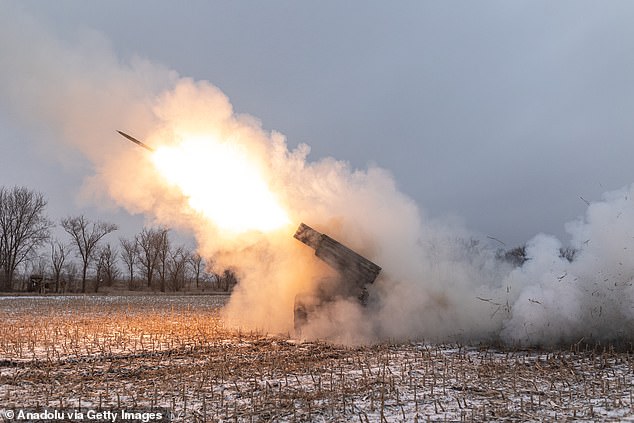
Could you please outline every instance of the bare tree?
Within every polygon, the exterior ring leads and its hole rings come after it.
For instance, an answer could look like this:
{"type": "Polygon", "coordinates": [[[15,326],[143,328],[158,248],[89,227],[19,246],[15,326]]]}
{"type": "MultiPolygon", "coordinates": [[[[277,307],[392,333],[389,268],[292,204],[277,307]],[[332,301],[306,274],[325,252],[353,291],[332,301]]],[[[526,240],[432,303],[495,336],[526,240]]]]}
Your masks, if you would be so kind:
{"type": "Polygon", "coordinates": [[[569,262],[573,262],[579,252],[579,250],[578,250],[573,247],[567,246],[569,247],[561,247],[559,250],[560,255],[559,253],[560,258],[564,258],[565,259],[569,262]]]}
{"type": "Polygon", "coordinates": [[[64,268],[64,274],[63,278],[61,282],[61,288],[63,292],[70,291],[75,291],[75,280],[77,276],[78,270],[76,263],[72,261],[65,263],[64,268]]]}
{"type": "Polygon", "coordinates": [[[519,267],[523,265],[526,261],[530,259],[527,255],[526,244],[505,251],[503,250],[497,253],[497,257],[509,263],[515,267],[519,267]]]}
{"type": "Polygon", "coordinates": [[[53,240],[55,241],[51,241],[51,261],[53,272],[53,276],[55,283],[55,291],[56,293],[60,291],[60,285],[61,275],[63,270],[67,252],[67,247],[58,240],[53,240]]]}
{"type": "Polygon", "coordinates": [[[160,233],[156,240],[157,244],[156,246],[158,250],[158,264],[157,269],[159,274],[160,280],[160,288],[161,292],[165,292],[166,288],[167,270],[168,262],[170,254],[170,243],[168,235],[168,229],[163,229],[160,233]]]}
{"type": "Polygon", "coordinates": [[[190,256],[189,252],[184,249],[185,248],[181,246],[174,249],[169,252],[169,257],[167,267],[171,289],[175,291],[178,291],[184,288],[187,272],[187,266],[190,256]]]}
{"type": "Polygon", "coordinates": [[[136,241],[138,248],[140,266],[145,277],[146,278],[148,287],[152,286],[153,280],[159,265],[159,255],[161,251],[163,239],[167,237],[167,229],[163,228],[143,228],[142,232],[136,237],[136,241]]]}
{"type": "Polygon", "coordinates": [[[115,280],[119,277],[120,273],[117,264],[118,251],[112,248],[110,244],[106,244],[103,248],[99,249],[97,264],[97,277],[95,283],[95,292],[96,292],[103,281],[107,286],[111,286],[115,280]]]}
{"type": "Polygon", "coordinates": [[[202,274],[205,269],[206,264],[202,256],[198,252],[190,254],[189,262],[192,268],[195,281],[196,288],[199,288],[201,278],[202,274]]]}
{"type": "Polygon", "coordinates": [[[48,261],[48,257],[40,256],[34,256],[27,261],[25,266],[26,274],[29,277],[26,280],[29,291],[35,291],[39,293],[46,293],[48,289],[50,289],[48,282],[52,281],[46,271],[50,268],[50,264],[48,261]]]}
{"type": "Polygon", "coordinates": [[[220,288],[226,292],[230,291],[237,284],[238,280],[237,276],[232,269],[225,269],[222,274],[219,278],[220,288]]]}
{"type": "Polygon", "coordinates": [[[120,242],[122,249],[120,253],[122,259],[126,266],[129,276],[129,289],[132,289],[134,284],[134,271],[137,263],[139,259],[139,247],[137,239],[131,239],[120,238],[120,242]]]}
{"type": "Polygon", "coordinates": [[[11,189],[0,187],[0,266],[3,270],[4,282],[2,289],[12,290],[15,269],[28,258],[35,253],[37,249],[45,243],[49,236],[49,232],[52,224],[44,213],[47,203],[42,194],[25,188],[17,186],[11,189]]]}
{"type": "Polygon", "coordinates": [[[61,224],[65,231],[70,235],[78,249],[78,252],[82,261],[82,292],[86,293],[86,276],[87,270],[95,252],[95,248],[104,236],[114,231],[118,228],[115,224],[99,221],[92,223],[82,215],[75,217],[69,217],[62,220],[61,224]]]}

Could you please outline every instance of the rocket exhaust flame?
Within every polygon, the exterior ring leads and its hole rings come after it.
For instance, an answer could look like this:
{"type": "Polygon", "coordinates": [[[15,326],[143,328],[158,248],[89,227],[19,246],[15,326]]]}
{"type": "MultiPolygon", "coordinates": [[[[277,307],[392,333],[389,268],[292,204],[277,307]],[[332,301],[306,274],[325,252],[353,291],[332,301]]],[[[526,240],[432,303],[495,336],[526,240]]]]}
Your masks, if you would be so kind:
{"type": "Polygon", "coordinates": [[[153,153],[152,161],[159,172],[168,183],[177,186],[187,199],[191,208],[205,216],[221,229],[231,233],[241,233],[251,231],[269,232],[289,224],[290,220],[248,155],[244,150],[210,137],[201,137],[184,140],[177,145],[152,148],[141,141],[121,131],[117,131],[122,136],[153,153]]]}

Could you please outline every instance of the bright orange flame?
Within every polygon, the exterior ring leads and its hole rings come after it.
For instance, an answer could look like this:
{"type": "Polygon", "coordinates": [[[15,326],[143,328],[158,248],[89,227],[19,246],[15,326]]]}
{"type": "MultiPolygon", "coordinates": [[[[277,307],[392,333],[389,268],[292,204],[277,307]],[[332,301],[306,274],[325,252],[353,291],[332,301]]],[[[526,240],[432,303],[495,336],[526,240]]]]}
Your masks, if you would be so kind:
{"type": "Polygon", "coordinates": [[[220,229],[234,233],[241,233],[253,230],[266,232],[281,228],[290,222],[288,216],[267,184],[253,160],[243,148],[229,143],[218,142],[209,138],[194,138],[185,140],[176,146],[165,146],[158,148],[152,156],[155,166],[168,182],[178,187],[187,198],[191,207],[215,223],[220,229]]]}

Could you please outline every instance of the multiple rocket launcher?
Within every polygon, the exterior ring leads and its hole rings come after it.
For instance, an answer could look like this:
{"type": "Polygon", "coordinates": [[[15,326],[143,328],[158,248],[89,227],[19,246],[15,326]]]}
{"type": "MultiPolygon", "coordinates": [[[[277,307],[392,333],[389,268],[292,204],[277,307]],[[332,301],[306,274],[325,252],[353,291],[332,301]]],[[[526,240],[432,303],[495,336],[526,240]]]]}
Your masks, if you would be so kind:
{"type": "MultiPolygon", "coordinates": [[[[312,295],[308,302],[305,296],[298,295],[295,302],[295,326],[298,330],[308,321],[309,315],[322,305],[327,303],[340,296],[355,297],[365,306],[367,298],[367,286],[375,281],[381,270],[379,266],[342,244],[327,235],[321,233],[301,222],[293,237],[315,250],[315,256],[337,271],[339,277],[334,288],[332,286],[322,289],[318,289],[317,295],[312,295]]],[[[121,131],[116,131],[130,141],[151,152],[156,150],[141,141],[121,131]]]]}

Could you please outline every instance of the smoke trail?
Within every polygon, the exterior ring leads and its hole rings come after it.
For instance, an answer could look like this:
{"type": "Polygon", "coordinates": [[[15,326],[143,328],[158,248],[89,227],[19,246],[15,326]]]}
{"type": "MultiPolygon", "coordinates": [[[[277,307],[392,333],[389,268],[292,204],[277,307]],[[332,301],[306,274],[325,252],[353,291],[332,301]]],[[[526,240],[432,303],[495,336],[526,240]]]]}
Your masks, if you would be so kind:
{"type": "MultiPolygon", "coordinates": [[[[290,150],[282,134],[264,131],[256,118],[235,113],[227,97],[211,83],[179,77],[174,71],[140,58],[122,62],[98,33],[82,33],[82,42],[71,46],[56,40],[33,20],[17,11],[0,17],[0,89],[2,106],[16,122],[54,143],[42,145],[63,159],[65,152],[77,150],[92,162],[96,173],[85,182],[85,193],[100,201],[106,198],[132,213],[143,213],[154,221],[195,233],[201,253],[223,266],[235,266],[241,280],[226,309],[227,319],[235,325],[269,331],[291,332],[293,325],[293,304],[296,294],[314,291],[324,278],[331,276],[333,271],[314,257],[313,251],[291,238],[296,225],[303,221],[339,240],[384,267],[381,276],[371,288],[368,308],[346,298],[337,299],[313,316],[301,335],[351,343],[391,339],[461,340],[466,341],[493,340],[534,345],[585,340],[630,340],[634,329],[634,261],[628,259],[634,246],[634,211],[631,187],[606,194],[604,200],[590,205],[585,218],[567,225],[572,245],[580,251],[572,262],[560,257],[561,241],[540,234],[528,243],[528,261],[516,269],[496,258],[496,252],[472,240],[478,237],[457,223],[430,219],[397,186],[389,172],[376,166],[360,170],[332,158],[310,162],[306,144],[290,150]],[[202,146],[225,144],[242,153],[287,213],[289,222],[271,231],[230,232],[208,218],[178,186],[166,180],[146,153],[116,139],[115,128],[131,131],[153,147],[179,147],[184,140],[195,139],[202,146]]],[[[230,167],[220,175],[211,173],[202,156],[188,171],[189,176],[210,188],[205,200],[218,207],[227,206],[213,186],[240,176],[230,167]]]]}

